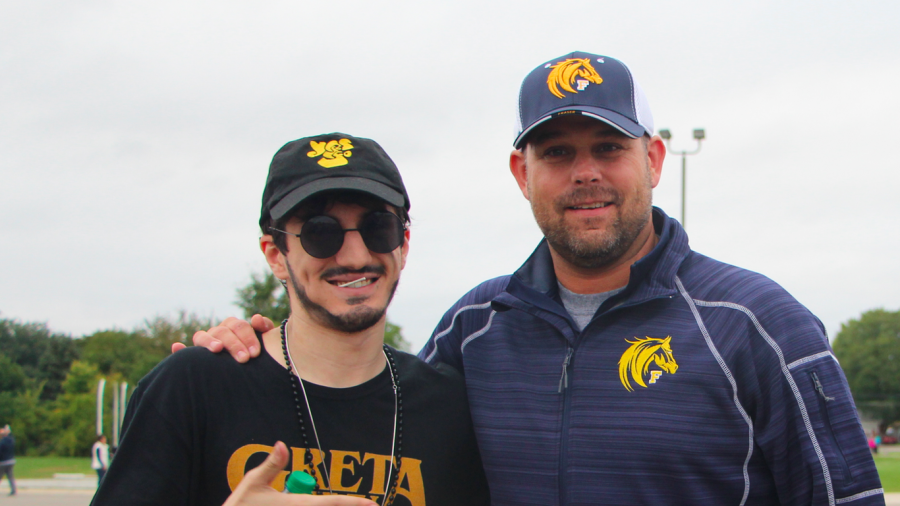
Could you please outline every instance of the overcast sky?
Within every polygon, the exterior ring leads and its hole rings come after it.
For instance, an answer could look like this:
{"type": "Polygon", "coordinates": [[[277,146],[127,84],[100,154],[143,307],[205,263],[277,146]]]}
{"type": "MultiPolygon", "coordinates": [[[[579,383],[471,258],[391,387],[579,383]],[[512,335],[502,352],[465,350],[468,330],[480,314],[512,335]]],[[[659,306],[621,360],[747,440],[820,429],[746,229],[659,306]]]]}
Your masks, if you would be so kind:
{"type": "MultiPolygon", "coordinates": [[[[266,267],[257,243],[260,198],[271,156],[288,140],[336,130],[377,140],[396,161],[410,190],[413,224],[409,261],[389,315],[418,350],[448,306],[482,280],[514,271],[534,249],[541,235],[508,169],[518,85],[537,64],[578,49],[626,61],[648,95],[657,127],[672,129],[674,149],[692,149],[691,129],[704,127],[708,135],[700,154],[688,158],[687,229],[695,251],[765,274],[781,284],[822,319],[832,337],[842,323],[872,308],[900,308],[900,277],[898,229],[900,166],[895,152],[900,132],[900,3],[887,1],[627,2],[260,2],[160,0],[152,2],[3,0],[0,13],[0,316],[48,323],[53,330],[78,336],[109,327],[132,328],[147,318],[183,310],[222,318],[241,313],[233,304],[236,289],[266,267]]],[[[653,200],[671,215],[680,218],[681,160],[670,153],[653,200]]]]}

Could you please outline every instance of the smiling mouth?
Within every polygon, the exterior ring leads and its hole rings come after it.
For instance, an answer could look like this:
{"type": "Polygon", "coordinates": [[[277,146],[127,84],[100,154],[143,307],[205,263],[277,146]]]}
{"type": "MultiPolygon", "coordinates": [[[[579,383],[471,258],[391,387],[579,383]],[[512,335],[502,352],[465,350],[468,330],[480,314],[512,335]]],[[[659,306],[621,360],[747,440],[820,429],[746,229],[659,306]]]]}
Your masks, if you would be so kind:
{"type": "Polygon", "coordinates": [[[342,288],[361,288],[369,285],[375,282],[379,278],[375,277],[373,278],[361,277],[359,279],[342,283],[335,282],[329,281],[329,283],[342,288]]]}
{"type": "Polygon", "coordinates": [[[371,265],[358,269],[350,269],[343,267],[334,267],[327,269],[320,274],[320,279],[330,284],[339,288],[350,288],[352,289],[363,288],[379,281],[386,273],[385,267],[378,265],[371,265]]]}
{"type": "Polygon", "coordinates": [[[612,204],[609,202],[603,202],[601,203],[596,203],[580,205],[572,206],[568,206],[567,209],[581,210],[585,210],[603,208],[612,204]]]}

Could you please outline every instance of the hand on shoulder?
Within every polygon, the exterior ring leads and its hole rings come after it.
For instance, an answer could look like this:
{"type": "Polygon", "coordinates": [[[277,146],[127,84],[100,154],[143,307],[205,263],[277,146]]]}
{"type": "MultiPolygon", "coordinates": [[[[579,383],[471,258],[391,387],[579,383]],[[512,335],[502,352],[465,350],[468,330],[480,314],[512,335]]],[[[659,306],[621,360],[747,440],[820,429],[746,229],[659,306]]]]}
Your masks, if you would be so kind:
{"type": "MultiPolygon", "coordinates": [[[[192,339],[194,346],[204,347],[215,354],[225,350],[239,363],[245,363],[251,358],[258,356],[261,350],[256,335],[256,331],[263,333],[274,328],[274,323],[268,318],[255,314],[249,322],[232,317],[226,319],[218,325],[206,331],[199,331],[195,333],[192,339]]],[[[174,343],[171,350],[173,354],[185,348],[183,343],[174,343]]]]}

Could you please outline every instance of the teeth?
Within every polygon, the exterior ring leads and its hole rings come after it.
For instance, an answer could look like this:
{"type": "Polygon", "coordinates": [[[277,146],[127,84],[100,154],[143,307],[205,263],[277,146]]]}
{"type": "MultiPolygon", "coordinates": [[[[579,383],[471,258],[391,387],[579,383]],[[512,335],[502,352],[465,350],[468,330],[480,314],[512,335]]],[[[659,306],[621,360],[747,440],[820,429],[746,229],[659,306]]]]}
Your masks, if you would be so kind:
{"type": "Polygon", "coordinates": [[[574,206],[571,208],[576,209],[593,209],[605,207],[609,204],[606,203],[596,203],[598,204],[594,204],[579,206],[574,206]]]}
{"type": "Polygon", "coordinates": [[[352,281],[338,284],[337,286],[341,287],[360,288],[368,285],[372,283],[372,280],[365,277],[352,281]]]}

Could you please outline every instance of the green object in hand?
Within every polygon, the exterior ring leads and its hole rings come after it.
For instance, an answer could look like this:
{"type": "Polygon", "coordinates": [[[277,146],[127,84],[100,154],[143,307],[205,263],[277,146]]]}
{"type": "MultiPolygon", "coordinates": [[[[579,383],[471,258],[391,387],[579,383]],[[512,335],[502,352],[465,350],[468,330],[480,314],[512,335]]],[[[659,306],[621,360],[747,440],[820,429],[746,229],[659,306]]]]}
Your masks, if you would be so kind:
{"type": "Polygon", "coordinates": [[[316,479],[304,471],[293,471],[288,477],[285,483],[285,492],[295,494],[311,494],[316,485],[316,479]]]}

